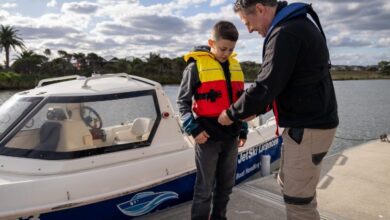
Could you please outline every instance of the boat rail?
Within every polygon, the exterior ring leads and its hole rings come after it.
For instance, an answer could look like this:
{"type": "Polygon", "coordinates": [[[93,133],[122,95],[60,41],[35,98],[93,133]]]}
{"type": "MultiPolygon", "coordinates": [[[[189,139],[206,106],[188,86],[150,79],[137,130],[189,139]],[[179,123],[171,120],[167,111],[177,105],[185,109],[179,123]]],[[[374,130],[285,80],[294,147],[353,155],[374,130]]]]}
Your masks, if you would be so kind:
{"type": "Polygon", "coordinates": [[[62,81],[74,79],[78,79],[83,77],[84,76],[76,75],[70,75],[72,76],[67,76],[57,77],[45,79],[39,81],[37,86],[35,87],[37,88],[41,87],[45,83],[51,82],[62,81]]]}
{"type": "Polygon", "coordinates": [[[124,77],[128,79],[126,80],[133,80],[128,74],[124,73],[120,73],[116,74],[109,74],[101,75],[99,74],[93,75],[85,80],[84,85],[83,84],[82,88],[89,88],[91,87],[87,85],[90,80],[100,79],[104,78],[117,77],[124,77]]]}

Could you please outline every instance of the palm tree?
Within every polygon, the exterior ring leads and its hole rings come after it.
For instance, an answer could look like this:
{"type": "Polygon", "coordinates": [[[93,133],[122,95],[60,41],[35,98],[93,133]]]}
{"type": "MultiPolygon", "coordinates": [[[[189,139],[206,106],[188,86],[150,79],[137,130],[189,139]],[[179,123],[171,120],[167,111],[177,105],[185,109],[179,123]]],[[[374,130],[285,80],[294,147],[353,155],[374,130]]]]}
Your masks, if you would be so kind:
{"type": "Polygon", "coordinates": [[[104,63],[104,59],[96,54],[97,53],[88,53],[86,57],[85,57],[87,65],[88,65],[90,74],[91,73],[94,72],[100,72],[100,71],[102,68],[104,63]]]}
{"type": "Polygon", "coordinates": [[[76,65],[80,70],[80,68],[84,68],[86,65],[86,57],[84,53],[73,53],[72,56],[76,61],[76,65]]]}
{"type": "Polygon", "coordinates": [[[31,50],[29,51],[26,50],[21,53],[17,57],[15,61],[12,65],[13,70],[18,73],[28,74],[32,75],[33,74],[38,74],[40,71],[42,64],[46,63],[49,59],[45,56],[37,54],[31,50]]]}
{"type": "Polygon", "coordinates": [[[19,37],[17,33],[19,31],[12,28],[14,27],[1,25],[0,34],[0,53],[4,47],[6,59],[5,64],[5,68],[9,70],[9,62],[10,50],[11,46],[15,51],[17,46],[18,47],[22,49],[26,48],[23,42],[23,39],[19,37]]]}
{"type": "Polygon", "coordinates": [[[34,51],[30,50],[23,50],[21,54],[20,52],[20,54],[16,56],[16,60],[24,59],[33,57],[37,55],[34,51]]]}
{"type": "Polygon", "coordinates": [[[44,53],[47,58],[50,59],[51,55],[51,50],[47,48],[47,49],[44,50],[44,53]]]}
{"type": "Polygon", "coordinates": [[[60,57],[65,58],[68,54],[66,51],[62,50],[58,50],[57,52],[59,56],[62,56],[60,57]]]}

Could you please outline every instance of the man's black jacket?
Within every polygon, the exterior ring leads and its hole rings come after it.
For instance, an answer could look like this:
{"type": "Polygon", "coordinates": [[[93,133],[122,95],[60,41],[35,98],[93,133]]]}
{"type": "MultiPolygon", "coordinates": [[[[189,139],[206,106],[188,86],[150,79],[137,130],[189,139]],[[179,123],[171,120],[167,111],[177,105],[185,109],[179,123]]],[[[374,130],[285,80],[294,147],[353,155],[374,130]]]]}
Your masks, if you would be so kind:
{"type": "MultiPolygon", "coordinates": [[[[330,76],[329,69],[329,54],[326,42],[321,33],[314,23],[305,17],[298,17],[282,23],[273,29],[266,45],[265,52],[263,59],[262,69],[256,80],[234,104],[229,109],[228,114],[233,120],[244,119],[254,114],[261,114],[265,112],[268,106],[272,106],[273,100],[276,100],[279,117],[279,126],[284,127],[309,128],[319,128],[324,129],[337,127],[338,123],[337,105],[333,83],[330,76]]],[[[279,3],[277,12],[287,4],[285,3],[279,3]]]]}

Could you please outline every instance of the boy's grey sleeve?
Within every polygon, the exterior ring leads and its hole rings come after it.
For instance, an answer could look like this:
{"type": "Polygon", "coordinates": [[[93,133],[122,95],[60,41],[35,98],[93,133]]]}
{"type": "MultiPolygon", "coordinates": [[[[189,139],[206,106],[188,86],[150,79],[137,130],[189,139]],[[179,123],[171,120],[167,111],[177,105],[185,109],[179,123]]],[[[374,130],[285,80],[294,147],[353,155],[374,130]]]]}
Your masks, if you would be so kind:
{"type": "Polygon", "coordinates": [[[195,137],[204,130],[196,121],[192,111],[192,105],[194,92],[196,88],[200,83],[199,77],[197,69],[195,62],[191,62],[186,68],[183,73],[183,77],[180,85],[178,94],[177,103],[180,115],[180,120],[183,128],[185,132],[195,137]]]}

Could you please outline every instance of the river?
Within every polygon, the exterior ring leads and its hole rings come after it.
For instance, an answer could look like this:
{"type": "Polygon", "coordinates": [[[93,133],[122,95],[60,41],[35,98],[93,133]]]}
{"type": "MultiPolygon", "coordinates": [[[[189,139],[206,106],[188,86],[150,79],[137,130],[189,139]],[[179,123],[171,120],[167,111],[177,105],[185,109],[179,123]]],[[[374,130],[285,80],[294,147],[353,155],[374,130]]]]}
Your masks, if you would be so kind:
{"type": "MultiPolygon", "coordinates": [[[[331,153],[342,151],[346,149],[360,144],[372,139],[377,139],[382,134],[390,134],[390,80],[360,80],[356,81],[336,81],[334,82],[338,104],[338,107],[340,122],[332,147],[331,153]]],[[[175,101],[178,89],[178,85],[165,85],[163,87],[176,109],[175,101]]],[[[7,99],[17,91],[4,90],[0,90],[0,105],[7,99]]],[[[270,117],[269,113],[265,118],[270,117]]]]}

